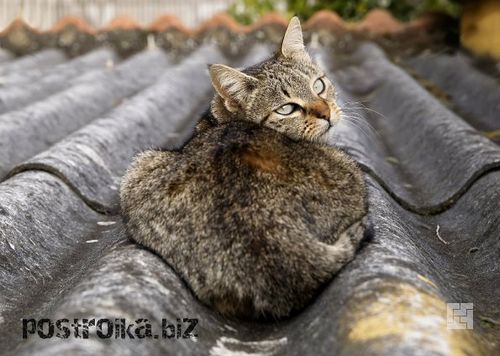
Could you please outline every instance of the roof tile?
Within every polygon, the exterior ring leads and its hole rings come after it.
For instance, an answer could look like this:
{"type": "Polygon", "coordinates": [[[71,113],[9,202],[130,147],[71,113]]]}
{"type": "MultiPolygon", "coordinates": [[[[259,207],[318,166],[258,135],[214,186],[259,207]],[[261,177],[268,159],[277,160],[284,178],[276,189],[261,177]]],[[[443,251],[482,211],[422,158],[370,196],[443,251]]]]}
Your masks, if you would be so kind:
{"type": "Polygon", "coordinates": [[[495,144],[473,129],[463,120],[445,107],[401,69],[391,63],[379,48],[371,43],[360,47],[355,53],[345,58],[338,56],[333,74],[346,94],[346,109],[346,117],[353,116],[355,121],[358,115],[370,125],[363,131],[356,129],[347,132],[339,131],[333,142],[341,144],[369,171],[379,180],[404,207],[423,214],[435,213],[452,205],[478,177],[495,168],[500,166],[500,147],[495,144]],[[361,145],[353,146],[354,136],[361,145]]]}
{"type": "Polygon", "coordinates": [[[168,65],[169,61],[166,55],[162,51],[156,50],[141,53],[112,68],[104,68],[96,72],[90,72],[87,77],[77,79],[74,85],[66,90],[51,96],[44,100],[33,103],[22,109],[0,115],[0,135],[6,138],[0,142],[0,159],[2,163],[0,167],[0,177],[4,177],[16,164],[49,147],[72,132],[113,108],[124,98],[133,94],[149,85],[157,79],[157,72],[168,65]]]}

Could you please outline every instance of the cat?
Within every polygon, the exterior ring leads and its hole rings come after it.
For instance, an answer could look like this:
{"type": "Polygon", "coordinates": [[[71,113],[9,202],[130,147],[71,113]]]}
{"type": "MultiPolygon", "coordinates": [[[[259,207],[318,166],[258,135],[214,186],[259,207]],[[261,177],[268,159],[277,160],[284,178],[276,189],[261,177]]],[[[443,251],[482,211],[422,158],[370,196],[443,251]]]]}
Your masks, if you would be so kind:
{"type": "Polygon", "coordinates": [[[327,281],[353,258],[367,227],[367,200],[363,175],[354,161],[337,149],[324,144],[327,134],[341,118],[342,112],[336,101],[335,88],[305,51],[299,19],[295,17],[289,23],[279,50],[274,57],[242,71],[219,64],[210,65],[209,71],[215,94],[211,104],[211,112],[197,124],[193,137],[184,147],[175,151],[147,151],[138,155],[123,179],[121,186],[121,207],[128,232],[132,239],[156,252],[185,280],[199,300],[227,317],[248,319],[283,318],[303,309],[327,281]]]}

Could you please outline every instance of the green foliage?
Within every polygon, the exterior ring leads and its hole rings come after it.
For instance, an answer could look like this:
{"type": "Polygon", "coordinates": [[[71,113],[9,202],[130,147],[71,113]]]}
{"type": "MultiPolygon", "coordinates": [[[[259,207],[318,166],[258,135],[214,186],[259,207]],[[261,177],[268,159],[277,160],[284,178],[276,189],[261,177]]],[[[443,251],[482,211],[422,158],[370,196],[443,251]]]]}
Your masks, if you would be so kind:
{"type": "Polygon", "coordinates": [[[238,0],[229,10],[230,14],[242,23],[248,24],[253,22],[264,14],[270,11],[277,11],[290,16],[295,14],[304,20],[308,18],[316,11],[325,9],[335,11],[345,19],[352,20],[358,20],[366,15],[367,12],[375,8],[383,8],[388,10],[397,18],[404,20],[411,19],[427,11],[437,11],[446,13],[454,17],[458,17],[460,10],[459,0],[280,0],[276,1],[266,0],[238,0]]]}
{"type": "Polygon", "coordinates": [[[245,24],[249,24],[261,17],[266,13],[277,10],[275,5],[277,1],[267,0],[239,0],[229,8],[229,12],[235,19],[241,23],[245,24]]]}

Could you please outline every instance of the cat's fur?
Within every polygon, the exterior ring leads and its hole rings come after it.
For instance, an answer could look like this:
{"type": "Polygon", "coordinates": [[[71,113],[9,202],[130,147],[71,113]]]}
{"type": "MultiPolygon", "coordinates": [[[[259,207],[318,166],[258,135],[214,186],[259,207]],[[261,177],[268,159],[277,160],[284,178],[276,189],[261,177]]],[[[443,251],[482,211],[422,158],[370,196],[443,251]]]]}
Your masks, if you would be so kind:
{"type": "Polygon", "coordinates": [[[273,59],[241,72],[222,65],[212,66],[210,71],[216,94],[212,103],[212,115],[198,125],[196,134],[188,144],[178,151],[148,151],[138,155],[123,181],[121,189],[121,206],[130,236],[136,241],[152,249],[164,258],[189,285],[200,300],[229,316],[256,318],[263,315],[283,317],[305,306],[323,284],[352,259],[365,230],[367,207],[365,188],[361,172],[353,161],[337,149],[320,144],[329,128],[339,119],[340,112],[335,102],[333,85],[327,81],[324,96],[314,94],[311,85],[322,73],[304,51],[299,21],[294,17],[287,30],[280,52],[273,59]],[[274,110],[285,103],[298,101],[303,109],[282,118],[274,110]]]}

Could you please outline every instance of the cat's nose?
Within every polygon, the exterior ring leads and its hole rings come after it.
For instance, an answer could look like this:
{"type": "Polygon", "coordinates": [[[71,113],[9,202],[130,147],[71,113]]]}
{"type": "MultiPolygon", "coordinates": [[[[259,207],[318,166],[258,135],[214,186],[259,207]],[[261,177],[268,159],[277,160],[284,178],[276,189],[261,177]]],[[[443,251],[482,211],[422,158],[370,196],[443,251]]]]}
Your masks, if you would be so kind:
{"type": "Polygon", "coordinates": [[[317,100],[312,103],[309,107],[309,113],[313,116],[317,118],[322,119],[329,121],[330,119],[330,109],[328,104],[323,100],[317,100]]]}

